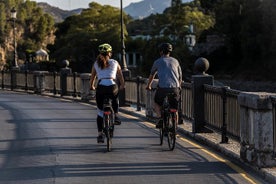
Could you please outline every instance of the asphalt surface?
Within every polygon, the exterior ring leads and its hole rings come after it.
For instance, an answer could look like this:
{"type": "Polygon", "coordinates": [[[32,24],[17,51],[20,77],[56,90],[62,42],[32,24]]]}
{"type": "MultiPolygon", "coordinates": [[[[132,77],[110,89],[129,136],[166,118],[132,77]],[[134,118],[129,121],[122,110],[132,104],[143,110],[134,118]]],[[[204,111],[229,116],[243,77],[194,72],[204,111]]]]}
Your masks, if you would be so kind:
{"type": "Polygon", "coordinates": [[[160,146],[158,132],[152,123],[144,118],[143,111],[136,112],[132,107],[122,108],[121,115],[122,125],[116,126],[112,152],[106,152],[106,144],[96,144],[97,133],[95,117],[97,111],[93,103],[81,103],[77,100],[54,98],[49,97],[0,91],[0,110],[1,114],[0,123],[0,184],[41,184],[56,183],[60,184],[117,183],[137,183],[141,184],[146,183],[226,183],[269,183],[269,180],[264,181],[259,172],[245,165],[241,165],[232,158],[219,153],[194,140],[199,136],[188,136],[188,123],[180,126],[176,149],[169,152],[166,144],[160,146]]]}

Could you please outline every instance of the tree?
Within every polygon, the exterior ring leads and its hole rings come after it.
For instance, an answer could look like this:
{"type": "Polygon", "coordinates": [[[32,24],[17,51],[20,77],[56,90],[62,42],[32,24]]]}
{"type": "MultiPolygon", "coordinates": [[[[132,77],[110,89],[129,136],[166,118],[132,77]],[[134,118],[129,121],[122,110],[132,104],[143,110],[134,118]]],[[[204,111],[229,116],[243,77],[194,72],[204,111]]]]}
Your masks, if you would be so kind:
{"type": "Polygon", "coordinates": [[[10,11],[14,6],[17,12],[16,26],[17,32],[16,30],[17,49],[18,57],[20,61],[27,59],[25,55],[27,49],[36,50],[43,46],[45,46],[49,43],[49,39],[52,35],[54,28],[54,22],[53,18],[49,15],[44,13],[41,8],[37,6],[36,2],[28,0],[0,0],[0,43],[2,47],[8,47],[7,52],[3,54],[7,57],[7,61],[12,60],[12,55],[8,53],[13,51],[7,46],[11,44],[7,42],[6,36],[7,37],[11,36],[12,32],[12,23],[6,20],[10,20],[10,11]]]}
{"type": "MultiPolygon", "coordinates": [[[[106,42],[111,44],[113,48],[113,57],[116,57],[116,53],[119,53],[121,48],[120,39],[120,9],[107,5],[103,6],[97,3],[93,2],[89,4],[89,8],[82,11],[81,15],[76,15],[68,17],[65,21],[57,25],[56,38],[55,44],[52,51],[54,57],[59,61],[67,59],[75,66],[74,70],[78,72],[90,72],[92,64],[95,60],[97,53],[97,46],[102,43],[106,42]]],[[[127,23],[129,19],[126,15],[124,15],[125,23],[127,23]]],[[[124,31],[125,34],[127,35],[127,31],[124,31]]]]}
{"type": "Polygon", "coordinates": [[[216,20],[215,31],[226,36],[225,46],[227,50],[225,57],[229,61],[222,63],[228,66],[228,70],[233,71],[232,72],[241,70],[256,73],[264,77],[275,78],[272,74],[276,67],[273,61],[275,58],[276,49],[275,45],[276,41],[275,25],[276,17],[275,12],[276,6],[276,2],[273,0],[262,1],[258,0],[242,0],[238,1],[232,0],[226,0],[217,7],[215,12],[216,14],[216,20]]]}

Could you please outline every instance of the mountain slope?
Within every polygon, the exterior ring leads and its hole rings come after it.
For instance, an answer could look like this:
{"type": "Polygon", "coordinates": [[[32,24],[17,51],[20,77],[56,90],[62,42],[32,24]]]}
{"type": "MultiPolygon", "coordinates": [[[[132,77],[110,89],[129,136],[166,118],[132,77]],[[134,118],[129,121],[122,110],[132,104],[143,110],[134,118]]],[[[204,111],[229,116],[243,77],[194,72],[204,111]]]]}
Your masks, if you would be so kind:
{"type": "Polygon", "coordinates": [[[57,7],[54,7],[46,3],[40,2],[42,3],[37,3],[37,5],[43,9],[46,13],[50,14],[54,18],[55,22],[61,22],[66,18],[72,15],[76,14],[80,14],[82,10],[80,7],[80,9],[70,10],[72,11],[64,10],[63,10],[57,7]]]}
{"type": "MultiPolygon", "coordinates": [[[[167,8],[171,6],[171,0],[144,0],[136,3],[132,3],[126,7],[124,9],[125,12],[135,19],[139,19],[144,18],[152,14],[161,14],[167,8]]],[[[183,3],[189,2],[193,0],[182,0],[183,3]]]]}

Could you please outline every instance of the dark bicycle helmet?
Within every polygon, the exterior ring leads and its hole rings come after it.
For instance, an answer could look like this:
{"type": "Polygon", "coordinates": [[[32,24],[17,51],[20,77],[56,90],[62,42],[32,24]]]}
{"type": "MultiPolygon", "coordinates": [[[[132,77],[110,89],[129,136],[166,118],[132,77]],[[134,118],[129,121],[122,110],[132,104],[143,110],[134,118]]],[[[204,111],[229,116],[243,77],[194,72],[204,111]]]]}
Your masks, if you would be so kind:
{"type": "Polygon", "coordinates": [[[173,49],[171,44],[169,43],[163,43],[159,45],[159,51],[161,51],[165,53],[172,52],[173,49]]]}
{"type": "Polygon", "coordinates": [[[112,52],[112,48],[110,44],[105,43],[100,45],[99,44],[98,49],[99,53],[104,54],[109,53],[107,52],[112,52]]]}

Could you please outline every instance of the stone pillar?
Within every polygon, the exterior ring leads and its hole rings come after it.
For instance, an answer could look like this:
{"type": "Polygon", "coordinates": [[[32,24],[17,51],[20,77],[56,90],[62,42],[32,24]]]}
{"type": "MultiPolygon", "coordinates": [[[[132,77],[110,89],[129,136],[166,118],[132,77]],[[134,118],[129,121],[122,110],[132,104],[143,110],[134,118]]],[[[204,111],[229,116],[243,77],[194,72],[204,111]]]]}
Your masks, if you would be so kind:
{"type": "Polygon", "coordinates": [[[82,73],[81,75],[80,73],[80,77],[82,82],[81,99],[82,100],[87,101],[91,99],[90,81],[91,75],[90,73],[82,73]]]}
{"type": "Polygon", "coordinates": [[[204,84],[213,85],[214,81],[213,76],[209,75],[193,75],[192,78],[192,86],[193,104],[193,113],[194,119],[192,127],[192,131],[193,133],[197,133],[206,132],[207,129],[205,127],[205,123],[204,100],[204,84]]]}
{"type": "Polygon", "coordinates": [[[276,166],[276,161],[273,156],[273,148],[274,144],[273,137],[273,113],[271,99],[271,94],[267,93],[258,92],[245,92],[238,95],[238,102],[240,106],[240,143],[241,145],[240,156],[242,160],[249,163],[259,167],[267,167],[276,166]]]}
{"type": "MultiPolygon", "coordinates": [[[[156,115],[153,114],[155,114],[154,107],[154,100],[155,90],[150,90],[152,91],[147,90],[146,98],[147,98],[146,102],[145,113],[146,117],[151,118],[152,118],[156,115]]],[[[152,88],[155,89],[156,89],[158,84],[158,80],[154,79],[152,83],[152,88]]],[[[148,83],[148,80],[145,82],[148,83]]]]}
{"type": "Polygon", "coordinates": [[[14,90],[17,86],[17,77],[16,77],[18,72],[20,71],[19,67],[12,67],[11,70],[11,90],[14,90]]]}
{"type": "Polygon", "coordinates": [[[45,90],[45,74],[49,72],[45,71],[34,71],[34,93],[38,94],[42,94],[45,90]]]}
{"type": "Polygon", "coordinates": [[[67,78],[68,74],[71,74],[72,72],[71,68],[65,67],[67,68],[62,68],[60,72],[60,82],[61,96],[63,96],[67,95],[67,78]]]}

